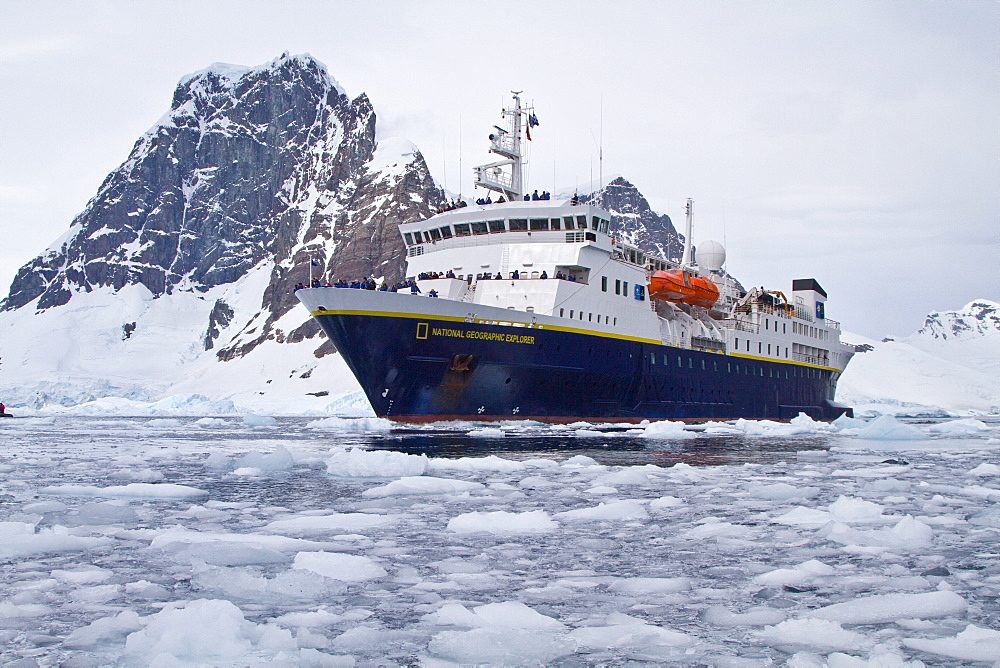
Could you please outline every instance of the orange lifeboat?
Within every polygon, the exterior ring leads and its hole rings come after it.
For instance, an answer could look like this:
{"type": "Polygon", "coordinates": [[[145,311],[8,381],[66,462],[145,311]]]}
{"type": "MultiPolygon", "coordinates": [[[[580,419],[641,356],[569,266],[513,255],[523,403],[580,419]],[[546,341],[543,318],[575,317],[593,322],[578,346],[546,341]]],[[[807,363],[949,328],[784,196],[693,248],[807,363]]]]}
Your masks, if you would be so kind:
{"type": "Polygon", "coordinates": [[[719,294],[718,289],[712,281],[706,277],[696,276],[691,276],[690,281],[691,285],[695,292],[692,296],[682,299],[686,303],[705,308],[709,308],[718,300],[719,294]]]}
{"type": "Polygon", "coordinates": [[[707,278],[690,274],[682,270],[672,270],[670,271],[656,271],[651,275],[648,290],[651,297],[673,302],[682,302],[693,305],[707,308],[712,306],[718,298],[718,288],[707,278]]]}

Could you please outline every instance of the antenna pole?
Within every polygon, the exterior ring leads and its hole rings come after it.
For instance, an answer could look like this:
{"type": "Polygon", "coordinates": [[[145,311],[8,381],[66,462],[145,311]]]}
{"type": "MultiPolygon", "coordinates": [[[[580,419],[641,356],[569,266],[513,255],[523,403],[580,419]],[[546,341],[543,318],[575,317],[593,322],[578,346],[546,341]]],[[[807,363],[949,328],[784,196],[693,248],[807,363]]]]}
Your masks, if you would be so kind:
{"type": "Polygon", "coordinates": [[[686,229],[682,262],[682,266],[692,266],[691,256],[692,244],[691,240],[692,232],[693,210],[693,200],[688,197],[686,205],[686,229]]]}
{"type": "MultiPolygon", "coordinates": [[[[603,91],[600,98],[600,118],[599,141],[599,191],[603,190],[603,91]]],[[[599,205],[603,207],[604,205],[604,194],[603,191],[599,205]]]]}

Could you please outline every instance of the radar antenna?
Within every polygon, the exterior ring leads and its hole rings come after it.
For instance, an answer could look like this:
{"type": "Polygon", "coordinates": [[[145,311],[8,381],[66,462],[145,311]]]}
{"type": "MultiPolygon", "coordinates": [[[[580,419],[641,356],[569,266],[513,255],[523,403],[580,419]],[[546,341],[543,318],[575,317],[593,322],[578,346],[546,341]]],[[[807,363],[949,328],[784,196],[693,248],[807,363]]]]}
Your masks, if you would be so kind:
{"type": "Polygon", "coordinates": [[[490,152],[502,156],[503,160],[475,167],[475,185],[499,192],[509,201],[519,200],[523,197],[524,191],[522,179],[523,161],[521,133],[523,128],[526,135],[530,141],[530,128],[538,124],[533,107],[522,107],[520,95],[524,91],[511,91],[514,101],[514,107],[510,109],[503,109],[502,114],[506,127],[494,126],[496,132],[489,135],[490,143],[490,152]],[[510,171],[505,171],[508,166],[510,171]]]}

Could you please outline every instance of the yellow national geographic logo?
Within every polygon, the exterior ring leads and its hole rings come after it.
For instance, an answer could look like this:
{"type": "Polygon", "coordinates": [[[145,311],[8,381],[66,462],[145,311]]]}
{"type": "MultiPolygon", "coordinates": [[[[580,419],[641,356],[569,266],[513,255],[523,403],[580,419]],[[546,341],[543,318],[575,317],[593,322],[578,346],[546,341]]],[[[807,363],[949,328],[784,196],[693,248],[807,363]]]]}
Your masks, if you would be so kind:
{"type": "Polygon", "coordinates": [[[428,323],[417,323],[416,334],[416,339],[428,339],[428,323]]]}

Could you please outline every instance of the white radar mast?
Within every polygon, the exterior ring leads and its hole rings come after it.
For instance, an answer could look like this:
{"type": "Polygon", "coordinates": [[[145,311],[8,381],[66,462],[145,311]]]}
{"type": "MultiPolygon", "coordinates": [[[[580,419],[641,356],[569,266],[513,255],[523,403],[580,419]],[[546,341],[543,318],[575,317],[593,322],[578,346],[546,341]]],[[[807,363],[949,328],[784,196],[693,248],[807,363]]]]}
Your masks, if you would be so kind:
{"type": "Polygon", "coordinates": [[[521,136],[522,128],[522,115],[526,120],[527,128],[538,124],[532,107],[522,107],[520,97],[521,91],[511,91],[515,102],[514,109],[502,109],[505,127],[494,126],[496,132],[489,135],[491,143],[489,152],[496,153],[506,159],[475,167],[475,185],[499,192],[509,201],[521,200],[523,196],[521,136]],[[509,173],[503,168],[510,167],[509,173]]]}
{"type": "Polygon", "coordinates": [[[694,263],[691,256],[692,246],[692,242],[693,204],[693,200],[688,198],[686,204],[686,227],[683,251],[681,262],[682,266],[687,267],[691,267],[694,263]]]}

